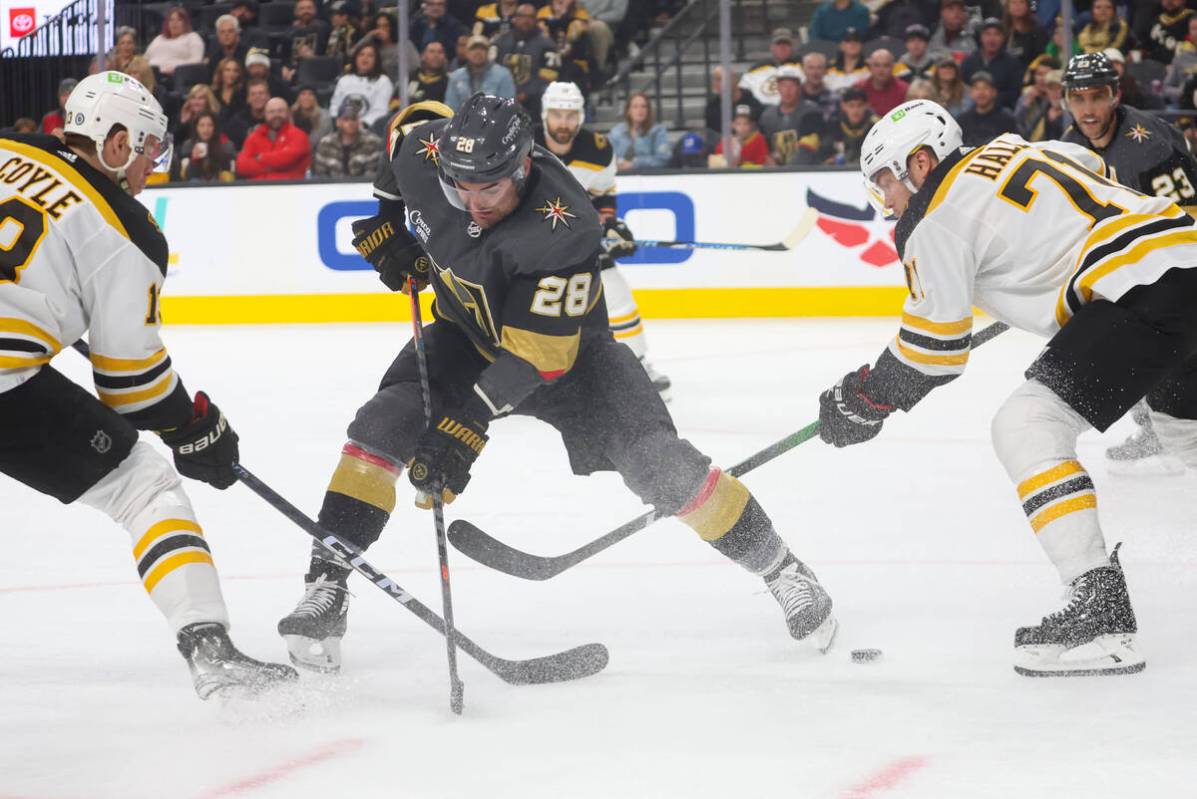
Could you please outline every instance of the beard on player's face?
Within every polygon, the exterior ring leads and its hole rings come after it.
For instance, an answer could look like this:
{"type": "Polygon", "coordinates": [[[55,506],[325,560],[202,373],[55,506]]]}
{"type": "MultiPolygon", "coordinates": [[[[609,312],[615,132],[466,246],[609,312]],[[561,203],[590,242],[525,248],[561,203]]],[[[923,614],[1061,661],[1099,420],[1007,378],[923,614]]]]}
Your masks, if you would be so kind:
{"type": "Polygon", "coordinates": [[[576,137],[577,129],[574,125],[564,124],[549,127],[549,136],[557,143],[563,145],[569,144],[576,137]]]}

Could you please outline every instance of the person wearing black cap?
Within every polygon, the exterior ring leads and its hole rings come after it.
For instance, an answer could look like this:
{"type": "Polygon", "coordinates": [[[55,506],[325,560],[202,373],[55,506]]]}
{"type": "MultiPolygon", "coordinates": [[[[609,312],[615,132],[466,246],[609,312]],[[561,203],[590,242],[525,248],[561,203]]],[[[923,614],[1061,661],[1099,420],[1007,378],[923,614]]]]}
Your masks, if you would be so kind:
{"type": "Polygon", "coordinates": [[[858,165],[860,158],[861,146],[865,137],[877,119],[870,108],[867,95],[864,90],[856,87],[850,87],[841,95],[838,113],[831,121],[828,131],[828,142],[831,153],[827,162],[835,164],[858,165]]]}
{"type": "Polygon", "coordinates": [[[723,166],[735,168],[748,168],[761,167],[767,164],[770,153],[770,148],[763,134],[759,130],[751,106],[743,105],[736,106],[732,122],[732,128],[734,136],[731,157],[724,157],[723,138],[718,140],[711,163],[712,166],[723,166]]]}
{"type": "Polygon", "coordinates": [[[360,118],[362,107],[356,98],[349,98],[343,102],[337,114],[335,131],[326,135],[317,143],[312,168],[312,175],[323,177],[355,177],[376,175],[384,147],[382,140],[367,129],[363,128],[360,118]]]}
{"type": "Polygon", "coordinates": [[[971,79],[978,71],[984,71],[990,75],[993,83],[998,91],[998,106],[1011,111],[1017,102],[1022,86],[1024,67],[1018,60],[1006,52],[1004,48],[1006,35],[1001,21],[992,17],[984,20],[978,35],[979,49],[964,59],[961,67],[964,80],[971,84],[971,79]]]}
{"type": "Polygon", "coordinates": [[[927,27],[921,24],[914,24],[907,27],[904,34],[906,51],[898,60],[898,66],[901,71],[899,77],[908,82],[921,78],[928,78],[937,60],[936,55],[929,48],[930,32],[927,27]]]}
{"type": "Polygon", "coordinates": [[[845,31],[850,28],[860,31],[867,30],[870,25],[869,9],[856,0],[825,0],[815,9],[809,25],[809,38],[813,40],[821,40],[837,42],[841,40],[845,31]]]}
{"type": "MultiPolygon", "coordinates": [[[[632,350],[611,336],[599,266],[604,228],[586,190],[557,158],[534,144],[531,118],[514,100],[477,93],[451,119],[398,117],[392,127],[391,149],[374,185],[380,213],[353,223],[354,245],[392,291],[431,286],[436,299],[436,318],[421,329],[426,364],[419,363],[415,342],[409,342],[390,365],[376,393],[357,411],[319,514],[319,524],[365,550],[379,538],[396,505],[396,483],[406,469],[420,507],[432,507],[434,496],[447,503],[465,490],[497,420],[512,414],[537,418],[558,430],[575,474],[617,470],[628,487],[661,516],[675,516],[719,552],[763,581],[782,609],[790,636],[825,651],[836,629],[831,598],[808,567],[794,556],[759,503],[740,481],[712,466],[709,458],[679,436],[665,404],[632,350]],[[434,416],[426,423],[422,392],[430,390],[434,416]]],[[[313,550],[303,595],[293,612],[278,623],[293,660],[303,667],[332,672],[340,667],[339,645],[347,629],[349,568],[331,555],[313,550]]],[[[535,486],[528,485],[527,502],[536,502],[535,486]]]]}
{"type": "Polygon", "coordinates": [[[766,108],[759,121],[761,130],[769,143],[772,161],[775,165],[801,165],[821,163],[825,157],[825,133],[826,123],[820,107],[801,98],[801,72],[796,66],[786,65],[779,70],[777,80],[780,99],[778,105],[766,108]]]}
{"type": "Polygon", "coordinates": [[[863,57],[863,42],[860,32],[852,27],[845,31],[839,45],[839,52],[834,62],[827,72],[826,82],[833,92],[840,92],[868,77],[870,73],[863,57]]]}
{"type": "Polygon", "coordinates": [[[929,44],[930,49],[935,52],[950,52],[958,57],[970,54],[977,49],[977,42],[968,29],[968,13],[962,0],[942,0],[941,4],[939,24],[932,35],[929,44]]]}
{"type": "Polygon", "coordinates": [[[969,87],[974,106],[959,116],[958,121],[963,131],[963,141],[966,146],[979,146],[985,144],[1002,133],[1013,133],[1018,131],[1018,123],[1013,114],[997,104],[997,89],[992,76],[983,70],[974,74],[969,87]]]}
{"type": "Polygon", "coordinates": [[[909,28],[916,25],[926,28],[928,32],[939,16],[939,0],[888,0],[876,12],[876,21],[873,31],[875,36],[885,36],[900,39],[907,35],[909,28]]]}
{"type": "Polygon", "coordinates": [[[738,85],[752,94],[761,105],[775,105],[778,101],[775,79],[778,69],[787,64],[797,65],[798,60],[794,53],[794,36],[789,28],[778,28],[772,31],[770,50],[771,57],[750,67],[742,76],[738,85]]]}

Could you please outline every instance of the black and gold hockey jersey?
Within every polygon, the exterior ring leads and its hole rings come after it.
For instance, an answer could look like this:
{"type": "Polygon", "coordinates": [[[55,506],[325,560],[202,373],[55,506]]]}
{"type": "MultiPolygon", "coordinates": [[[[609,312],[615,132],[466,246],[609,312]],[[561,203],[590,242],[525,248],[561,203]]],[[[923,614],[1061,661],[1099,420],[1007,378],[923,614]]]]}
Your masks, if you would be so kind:
{"type": "MultiPolygon", "coordinates": [[[[609,141],[603,134],[582,128],[573,141],[569,153],[558,157],[587,191],[595,208],[601,215],[616,214],[616,195],[615,182],[616,166],[613,149],[609,141]]],[[[535,140],[537,145],[546,147],[544,127],[536,127],[535,140]]]]}
{"type": "Polygon", "coordinates": [[[0,137],[0,393],[28,381],[63,348],[88,333],[94,381],[100,399],[142,430],[175,427],[191,417],[191,404],[159,336],[160,324],[159,299],[168,264],[167,242],[146,208],[53,137],[17,134],[0,137]]]}
{"type": "Polygon", "coordinates": [[[608,336],[607,316],[597,264],[602,227],[586,193],[558,160],[541,148],[534,149],[532,170],[524,186],[522,201],[513,213],[493,227],[484,230],[446,200],[438,174],[439,139],[447,120],[427,121],[405,131],[397,119],[399,140],[388,165],[374,186],[385,212],[399,216],[405,206],[412,230],[432,260],[431,281],[435,296],[435,315],[460,327],[491,365],[480,375],[475,389],[497,414],[514,408],[538,387],[571,371],[580,350],[593,335],[608,336]]]}
{"type": "Polygon", "coordinates": [[[1062,140],[1090,148],[1098,153],[1113,170],[1116,177],[1124,185],[1148,195],[1167,197],[1192,215],[1197,209],[1197,163],[1182,133],[1169,122],[1155,115],[1127,106],[1115,108],[1117,130],[1110,143],[1104,148],[1095,148],[1073,123],[1065,132],[1062,140]]]}

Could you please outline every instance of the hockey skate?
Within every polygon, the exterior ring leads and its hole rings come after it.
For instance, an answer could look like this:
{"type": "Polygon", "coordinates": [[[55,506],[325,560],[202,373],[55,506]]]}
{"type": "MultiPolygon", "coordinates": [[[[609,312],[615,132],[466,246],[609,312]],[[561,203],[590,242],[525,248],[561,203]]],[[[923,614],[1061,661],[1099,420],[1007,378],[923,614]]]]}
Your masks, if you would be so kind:
{"type": "Polygon", "coordinates": [[[832,600],[810,569],[790,553],[773,572],[765,577],[766,585],[783,610],[791,636],[798,641],[809,642],[819,653],[824,653],[830,648],[839,625],[832,613],[832,600]]]}
{"type": "Polygon", "coordinates": [[[1139,427],[1121,443],[1107,448],[1106,457],[1110,463],[1109,468],[1111,474],[1123,476],[1164,476],[1182,474],[1185,470],[1184,465],[1176,458],[1165,451],[1153,428],[1150,417],[1145,405],[1139,404],[1132,410],[1132,418],[1139,427]]]}
{"type": "Polygon", "coordinates": [[[285,640],[292,663],[304,669],[324,673],[336,673],[341,667],[340,642],[346,631],[349,596],[346,585],[347,575],[338,578],[325,573],[318,573],[314,580],[305,580],[305,594],[293,611],[278,622],[278,632],[285,640]]]}
{"type": "Polygon", "coordinates": [[[654,387],[660,395],[663,401],[668,402],[671,400],[671,380],[665,375],[656,370],[646,357],[641,357],[640,361],[651,381],[654,387]]]}
{"type": "Polygon", "coordinates": [[[196,693],[204,701],[218,692],[240,690],[252,695],[298,679],[296,670],[283,664],[266,663],[248,657],[235,649],[223,625],[213,622],[202,622],[186,626],[177,634],[178,649],[188,663],[196,693]]]}
{"type": "Polygon", "coordinates": [[[1015,671],[1025,676],[1077,676],[1130,674],[1144,670],[1145,659],[1133,649],[1137,624],[1115,546],[1109,565],[1093,569],[1076,578],[1070,586],[1067,606],[1044,618],[1039,626],[1019,628],[1016,632],[1016,656],[1015,671]]]}

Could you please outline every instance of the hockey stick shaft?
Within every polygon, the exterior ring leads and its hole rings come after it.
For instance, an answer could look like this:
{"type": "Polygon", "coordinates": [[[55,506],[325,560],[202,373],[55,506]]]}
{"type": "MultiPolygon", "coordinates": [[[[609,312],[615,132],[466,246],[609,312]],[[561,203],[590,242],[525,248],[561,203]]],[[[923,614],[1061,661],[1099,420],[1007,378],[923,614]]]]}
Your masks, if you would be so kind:
{"type": "Polygon", "coordinates": [[[636,239],[635,244],[639,247],[698,250],[703,249],[731,251],[788,251],[794,249],[812,229],[818,218],[818,212],[808,207],[803,214],[794,230],[782,241],[772,244],[761,245],[757,244],[727,243],[687,241],[669,241],[636,239]]]}
{"type": "MultiPolygon", "coordinates": [[[[471,559],[502,572],[529,580],[546,580],[590,558],[652,524],[661,516],[653,509],[637,517],[581,547],[563,555],[546,557],[522,552],[499,541],[469,522],[462,520],[454,522],[449,531],[449,538],[457,549],[471,559]]],[[[740,477],[817,436],[820,424],[817,420],[727,469],[730,475],[740,477]]],[[[996,322],[979,331],[972,339],[972,348],[980,346],[1008,329],[1006,323],[996,322]]]]}
{"type": "MultiPolygon", "coordinates": [[[[441,589],[444,623],[449,632],[445,637],[450,685],[450,706],[453,713],[460,715],[463,710],[464,688],[458,674],[455,638],[453,632],[455,628],[445,528],[442,489],[441,485],[433,485],[432,505],[441,589]]],[[[426,424],[430,429],[433,424],[431,390],[418,294],[414,279],[409,277],[407,283],[411,306],[413,332],[426,424]]]]}
{"type": "Polygon", "coordinates": [[[588,644],[548,656],[526,660],[506,660],[489,653],[455,628],[446,629],[444,622],[437,614],[368,562],[361,549],[352,543],[324,529],[241,465],[237,464],[233,468],[243,484],[323,546],[341,562],[361,575],[442,635],[452,635],[455,644],[468,655],[504,681],[514,685],[567,681],[592,675],[604,669],[610,656],[602,644],[588,644]]]}

